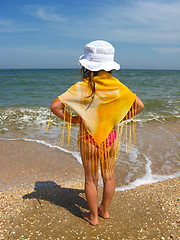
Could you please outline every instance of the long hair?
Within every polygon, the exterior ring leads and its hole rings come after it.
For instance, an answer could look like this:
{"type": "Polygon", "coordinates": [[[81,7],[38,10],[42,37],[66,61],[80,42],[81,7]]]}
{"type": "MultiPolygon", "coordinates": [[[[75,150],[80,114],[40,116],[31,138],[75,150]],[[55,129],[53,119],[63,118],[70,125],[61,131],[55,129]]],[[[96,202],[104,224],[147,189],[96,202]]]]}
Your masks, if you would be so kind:
{"type": "Polygon", "coordinates": [[[82,67],[81,70],[81,75],[84,80],[85,77],[88,81],[89,86],[90,86],[92,93],[87,97],[93,97],[95,93],[95,87],[94,76],[97,76],[99,72],[100,71],[94,72],[96,71],[91,71],[87,69],[84,67],[82,67]]]}
{"type": "Polygon", "coordinates": [[[84,80],[85,77],[88,81],[89,86],[92,92],[91,93],[88,97],[87,95],[87,98],[91,97],[91,101],[87,107],[86,110],[89,108],[95,96],[95,87],[94,76],[97,76],[99,71],[95,72],[96,71],[91,71],[87,69],[84,67],[82,67],[81,70],[81,75],[84,80]]]}
{"type": "MultiPolygon", "coordinates": [[[[92,98],[91,101],[87,107],[86,110],[89,108],[95,96],[95,86],[94,77],[98,75],[99,71],[91,71],[87,69],[84,67],[81,68],[81,73],[82,79],[86,78],[88,81],[89,86],[91,90],[92,91],[90,95],[85,98],[87,98],[91,97],[92,98]]],[[[109,71],[107,72],[111,74],[112,74],[112,70],[111,70],[109,71]]]]}

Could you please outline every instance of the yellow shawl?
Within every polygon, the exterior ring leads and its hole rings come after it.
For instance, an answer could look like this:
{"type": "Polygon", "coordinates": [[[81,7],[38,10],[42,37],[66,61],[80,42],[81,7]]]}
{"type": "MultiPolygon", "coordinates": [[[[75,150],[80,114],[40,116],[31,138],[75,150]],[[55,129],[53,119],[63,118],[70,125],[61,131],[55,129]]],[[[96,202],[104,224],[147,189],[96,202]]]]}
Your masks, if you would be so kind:
{"type": "Polygon", "coordinates": [[[118,80],[105,71],[100,71],[99,76],[94,77],[95,87],[95,96],[92,102],[90,97],[91,91],[86,78],[84,81],[78,82],[68,89],[65,93],[58,97],[64,104],[79,116],[81,117],[86,129],[94,139],[98,143],[104,142],[115,125],[122,121],[130,109],[136,99],[136,95],[130,91],[127,87],[118,80]]]}
{"type": "MultiPolygon", "coordinates": [[[[95,93],[93,101],[90,96],[92,92],[88,83],[88,79],[78,82],[71,87],[64,93],[58,97],[65,105],[64,116],[68,113],[70,117],[67,126],[67,139],[70,145],[71,123],[72,111],[81,117],[80,131],[79,138],[81,142],[81,147],[82,157],[86,162],[87,154],[86,156],[87,145],[89,149],[89,157],[91,160],[91,168],[94,174],[98,174],[98,159],[100,159],[102,173],[107,175],[107,177],[111,174],[119,148],[121,140],[121,136],[123,133],[123,121],[125,118],[125,128],[123,140],[123,143],[126,143],[126,151],[129,144],[131,148],[131,129],[133,125],[134,141],[135,145],[135,127],[136,117],[135,119],[136,111],[136,104],[135,104],[136,95],[133,93],[123,84],[117,79],[110,74],[104,71],[100,71],[98,75],[94,77],[95,87],[95,93]],[[117,133],[115,145],[115,150],[110,149],[109,140],[107,139],[109,134],[117,124],[117,133]],[[127,118],[135,118],[131,127],[131,122],[130,120],[129,132],[127,125],[127,118]],[[90,134],[96,143],[95,145],[90,144],[90,134]],[[122,122],[120,129],[119,127],[119,123],[122,122]],[[94,151],[91,151],[93,147],[94,151]],[[111,159],[111,164],[109,161],[111,159]]],[[[65,117],[64,118],[64,122],[61,140],[61,145],[63,145],[64,141],[65,117]]]]}

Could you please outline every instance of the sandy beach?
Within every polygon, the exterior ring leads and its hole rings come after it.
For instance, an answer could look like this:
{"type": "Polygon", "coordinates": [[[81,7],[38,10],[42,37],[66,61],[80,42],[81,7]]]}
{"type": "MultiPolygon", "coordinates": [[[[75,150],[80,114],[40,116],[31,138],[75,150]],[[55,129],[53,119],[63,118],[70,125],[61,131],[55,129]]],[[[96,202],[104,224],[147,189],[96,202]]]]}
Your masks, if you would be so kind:
{"type": "MultiPolygon", "coordinates": [[[[83,187],[83,167],[70,155],[64,153],[57,149],[51,148],[41,144],[21,140],[11,141],[0,140],[0,147],[1,151],[0,158],[0,219],[0,239],[88,239],[149,239],[180,239],[180,178],[175,178],[156,183],[140,186],[130,190],[116,192],[110,208],[110,219],[106,220],[99,218],[99,226],[92,226],[81,218],[81,211],[87,211],[87,204],[83,187]]],[[[101,198],[102,189],[103,188],[99,187],[99,195],[101,198]]]]}

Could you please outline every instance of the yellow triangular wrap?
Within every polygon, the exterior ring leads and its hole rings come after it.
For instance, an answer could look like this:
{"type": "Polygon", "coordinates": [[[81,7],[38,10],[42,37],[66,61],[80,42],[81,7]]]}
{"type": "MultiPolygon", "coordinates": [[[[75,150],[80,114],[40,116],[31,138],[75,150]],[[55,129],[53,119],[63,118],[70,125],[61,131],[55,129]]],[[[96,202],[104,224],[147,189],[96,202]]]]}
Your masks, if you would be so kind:
{"type": "Polygon", "coordinates": [[[119,80],[115,78],[110,74],[104,71],[100,71],[98,75],[94,77],[95,87],[95,95],[93,101],[90,96],[92,92],[87,79],[80,82],[78,82],[71,87],[63,94],[58,97],[64,104],[74,112],[81,117],[85,127],[90,134],[98,144],[99,144],[106,140],[113,127],[123,120],[126,115],[135,101],[136,95],[132,92],[123,84],[119,80]]]}

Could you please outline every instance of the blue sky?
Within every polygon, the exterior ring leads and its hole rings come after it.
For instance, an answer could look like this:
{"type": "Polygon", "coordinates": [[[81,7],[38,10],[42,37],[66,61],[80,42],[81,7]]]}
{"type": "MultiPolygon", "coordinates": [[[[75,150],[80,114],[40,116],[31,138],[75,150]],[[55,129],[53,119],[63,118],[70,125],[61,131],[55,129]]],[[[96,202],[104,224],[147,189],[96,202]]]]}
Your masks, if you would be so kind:
{"type": "Polygon", "coordinates": [[[78,68],[78,60],[80,55],[82,55],[85,44],[93,40],[105,40],[110,42],[116,48],[115,59],[121,66],[121,68],[154,69],[180,69],[180,0],[151,0],[67,0],[0,0],[0,68],[78,68]]]}

